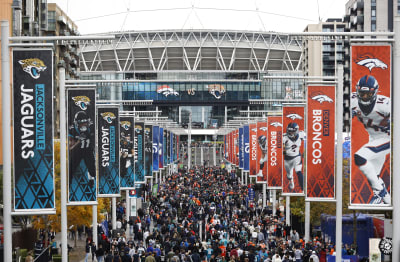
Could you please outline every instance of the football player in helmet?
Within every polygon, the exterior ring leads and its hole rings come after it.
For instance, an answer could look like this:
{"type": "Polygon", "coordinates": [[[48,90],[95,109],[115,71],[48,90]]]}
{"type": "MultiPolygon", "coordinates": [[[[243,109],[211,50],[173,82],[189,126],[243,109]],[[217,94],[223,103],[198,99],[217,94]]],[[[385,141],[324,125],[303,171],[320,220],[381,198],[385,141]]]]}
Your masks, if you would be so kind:
{"type": "Polygon", "coordinates": [[[120,169],[121,177],[125,177],[127,174],[128,169],[133,163],[133,158],[132,160],[134,153],[133,142],[131,138],[130,134],[125,134],[125,132],[121,132],[120,147],[120,169]]]}
{"type": "Polygon", "coordinates": [[[390,204],[391,198],[387,190],[384,182],[380,176],[386,157],[390,152],[390,119],[391,105],[389,97],[378,95],[379,85],[375,77],[371,75],[366,75],[361,77],[356,85],[356,92],[352,94],[351,103],[352,117],[356,117],[362,123],[369,135],[369,141],[354,153],[354,163],[366,177],[372,189],[373,193],[371,204],[390,204]]]}
{"type": "Polygon", "coordinates": [[[78,111],[74,116],[73,124],[69,128],[68,142],[69,144],[69,156],[71,160],[69,163],[69,177],[71,182],[73,177],[73,176],[77,169],[80,165],[81,161],[83,160],[88,170],[88,175],[89,183],[92,187],[94,184],[94,179],[96,174],[95,169],[95,153],[94,146],[95,142],[94,133],[91,129],[93,122],[87,115],[85,111],[78,111]]]}
{"type": "Polygon", "coordinates": [[[302,156],[300,153],[300,149],[305,136],[303,131],[300,131],[297,123],[292,122],[287,125],[286,132],[283,137],[284,163],[287,178],[289,181],[289,189],[294,190],[293,169],[296,173],[299,181],[299,186],[301,187],[301,191],[303,191],[303,183],[302,160],[302,156]]]}
{"type": "Polygon", "coordinates": [[[256,176],[263,177],[263,171],[262,173],[264,166],[264,162],[268,161],[267,160],[268,155],[267,154],[267,139],[265,135],[262,135],[258,137],[258,144],[260,148],[262,153],[261,155],[259,164],[260,164],[259,168],[259,172],[256,176]]]}

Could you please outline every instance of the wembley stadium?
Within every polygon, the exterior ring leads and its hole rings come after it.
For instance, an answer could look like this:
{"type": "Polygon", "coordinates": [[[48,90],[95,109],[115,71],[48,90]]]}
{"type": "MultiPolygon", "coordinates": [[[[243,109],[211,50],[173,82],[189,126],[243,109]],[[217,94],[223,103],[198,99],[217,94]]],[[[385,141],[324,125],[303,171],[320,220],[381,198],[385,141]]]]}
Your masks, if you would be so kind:
{"type": "Polygon", "coordinates": [[[125,111],[162,111],[161,115],[176,122],[184,128],[188,126],[190,112],[192,116],[193,135],[199,135],[199,140],[206,140],[229,121],[245,111],[264,112],[280,110],[276,105],[288,100],[303,101],[304,81],[290,76],[302,76],[302,43],[288,35],[271,32],[200,30],[120,32],[113,41],[89,42],[81,44],[80,65],[80,78],[88,80],[109,80],[110,82],[97,83],[97,90],[100,101],[117,102],[122,104],[125,111]],[[287,78],[275,78],[267,76],[287,76],[287,78]]]}

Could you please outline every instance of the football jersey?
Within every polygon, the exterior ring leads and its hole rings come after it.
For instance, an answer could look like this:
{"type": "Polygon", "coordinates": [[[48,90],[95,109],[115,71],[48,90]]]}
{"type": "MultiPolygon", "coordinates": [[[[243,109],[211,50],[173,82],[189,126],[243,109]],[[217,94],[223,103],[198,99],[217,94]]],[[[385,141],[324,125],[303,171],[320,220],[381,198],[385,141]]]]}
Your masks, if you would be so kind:
{"type": "Polygon", "coordinates": [[[286,153],[285,158],[287,160],[300,155],[300,149],[302,144],[302,140],[304,140],[305,134],[303,131],[300,131],[295,140],[291,140],[287,135],[286,132],[283,136],[283,141],[284,149],[286,153]]]}
{"type": "Polygon", "coordinates": [[[76,147],[74,148],[79,149],[87,149],[93,146],[91,143],[95,142],[93,141],[95,140],[90,138],[93,137],[91,133],[90,128],[88,128],[85,132],[81,132],[74,127],[75,126],[70,126],[68,136],[73,138],[77,140],[80,140],[80,144],[76,147]]]}
{"type": "Polygon", "coordinates": [[[382,95],[378,95],[376,100],[370,113],[366,115],[361,109],[357,97],[357,93],[352,93],[351,101],[352,115],[357,117],[359,121],[363,124],[366,130],[369,134],[369,141],[381,138],[390,138],[390,116],[391,106],[390,99],[387,97],[382,95]]]}
{"type": "Polygon", "coordinates": [[[267,143],[263,143],[265,144],[259,144],[259,146],[261,150],[264,154],[267,154],[267,143]]]}

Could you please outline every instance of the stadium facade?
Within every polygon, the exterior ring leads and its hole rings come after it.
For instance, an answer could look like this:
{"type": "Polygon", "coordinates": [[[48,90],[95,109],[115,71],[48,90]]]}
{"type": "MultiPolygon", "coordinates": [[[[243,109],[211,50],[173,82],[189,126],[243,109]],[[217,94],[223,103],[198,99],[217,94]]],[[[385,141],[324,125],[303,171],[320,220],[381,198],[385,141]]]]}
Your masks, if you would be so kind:
{"type": "Polygon", "coordinates": [[[196,140],[211,140],[211,136],[226,122],[240,115],[244,111],[275,111],[281,109],[275,105],[290,100],[304,102],[304,81],[299,79],[271,79],[264,76],[302,76],[302,42],[284,34],[260,32],[182,30],[178,31],[123,32],[117,34],[116,40],[110,41],[80,43],[81,54],[80,58],[80,79],[111,80],[110,83],[97,83],[98,100],[121,103],[123,110],[150,111],[161,110],[163,115],[187,128],[189,120],[189,112],[192,113],[193,134],[196,140]],[[111,82],[113,80],[130,80],[125,83],[111,82]]]}

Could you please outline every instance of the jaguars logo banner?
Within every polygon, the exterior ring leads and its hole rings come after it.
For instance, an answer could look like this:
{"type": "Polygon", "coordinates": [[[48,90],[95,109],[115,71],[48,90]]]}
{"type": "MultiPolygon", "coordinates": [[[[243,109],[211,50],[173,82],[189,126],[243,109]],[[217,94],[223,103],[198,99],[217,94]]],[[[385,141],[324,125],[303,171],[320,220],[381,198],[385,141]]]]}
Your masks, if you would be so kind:
{"type": "Polygon", "coordinates": [[[135,148],[135,183],[145,183],[145,181],[144,176],[145,178],[144,169],[144,148],[145,144],[144,139],[144,123],[142,122],[135,122],[135,134],[134,138],[135,148]]]}
{"type": "Polygon", "coordinates": [[[120,148],[119,139],[120,134],[119,123],[119,111],[118,106],[109,106],[103,105],[97,107],[97,145],[98,159],[97,163],[98,169],[98,179],[99,183],[98,188],[98,193],[99,197],[107,197],[120,196],[119,155],[120,148]]]}
{"type": "Polygon", "coordinates": [[[351,175],[350,182],[351,188],[350,205],[354,207],[362,207],[377,208],[391,206],[391,114],[391,45],[352,45],[351,50],[351,86],[352,90],[351,101],[351,175]]]}
{"type": "Polygon", "coordinates": [[[282,141],[283,145],[283,162],[282,189],[282,193],[286,195],[304,195],[304,176],[303,165],[305,132],[304,131],[304,107],[283,107],[283,127],[284,133],[282,141]]]}
{"type": "Polygon", "coordinates": [[[96,147],[95,135],[96,123],[96,100],[95,102],[96,92],[94,88],[74,88],[67,90],[67,114],[68,136],[68,172],[69,176],[68,185],[68,191],[69,195],[68,199],[70,204],[91,204],[96,203],[97,199],[96,192],[96,163],[95,159],[96,147]]]}
{"type": "Polygon", "coordinates": [[[152,125],[145,125],[144,134],[144,146],[145,144],[144,153],[144,173],[145,177],[151,178],[153,177],[152,173],[153,163],[153,151],[152,153],[153,147],[153,129],[152,125]]]}
{"type": "Polygon", "coordinates": [[[308,86],[307,95],[307,114],[308,118],[307,125],[307,172],[306,195],[307,199],[316,201],[331,200],[335,199],[335,154],[332,152],[335,152],[335,111],[336,103],[335,86],[308,86]]]}
{"type": "Polygon", "coordinates": [[[134,188],[135,182],[134,157],[135,152],[134,151],[134,117],[120,117],[120,186],[121,190],[127,190],[134,188]]]}
{"type": "Polygon", "coordinates": [[[53,131],[53,53],[51,49],[30,50],[13,49],[12,53],[13,61],[13,106],[14,118],[13,122],[14,174],[14,211],[23,214],[35,213],[46,214],[54,212],[55,208],[53,131]]]}

